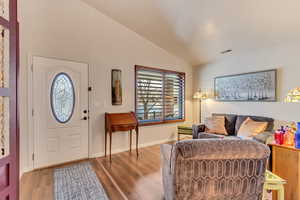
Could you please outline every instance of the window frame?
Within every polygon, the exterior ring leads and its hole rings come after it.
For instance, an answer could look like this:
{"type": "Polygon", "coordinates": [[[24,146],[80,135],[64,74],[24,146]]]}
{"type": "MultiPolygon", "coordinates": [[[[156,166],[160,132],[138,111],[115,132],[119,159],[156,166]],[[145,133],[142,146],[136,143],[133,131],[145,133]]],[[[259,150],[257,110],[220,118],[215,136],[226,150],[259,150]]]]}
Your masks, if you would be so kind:
{"type": "MultiPolygon", "coordinates": [[[[183,77],[184,82],[183,91],[183,97],[182,108],[183,110],[182,119],[173,119],[175,120],[166,119],[165,114],[165,107],[163,107],[163,118],[161,121],[145,122],[139,122],[139,126],[149,126],[153,125],[166,124],[184,122],[186,119],[186,94],[186,85],[185,72],[181,72],[163,69],[159,68],[143,66],[139,65],[135,65],[135,86],[135,112],[137,112],[137,72],[140,70],[144,70],[162,73],[163,74],[163,80],[165,76],[165,74],[177,74],[183,77]]],[[[165,101],[163,97],[163,103],[163,105],[165,101]]],[[[164,89],[163,91],[163,95],[164,97],[164,89]]]]}

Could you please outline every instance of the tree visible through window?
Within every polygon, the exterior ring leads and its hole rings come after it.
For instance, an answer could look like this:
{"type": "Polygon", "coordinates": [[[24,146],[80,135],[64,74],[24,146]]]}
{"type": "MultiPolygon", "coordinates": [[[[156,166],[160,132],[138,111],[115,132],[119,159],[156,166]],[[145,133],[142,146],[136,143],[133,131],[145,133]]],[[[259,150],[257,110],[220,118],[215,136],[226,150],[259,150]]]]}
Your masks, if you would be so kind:
{"type": "Polygon", "coordinates": [[[184,89],[185,75],[184,73],[151,68],[140,66],[136,66],[136,114],[138,119],[140,123],[145,124],[168,123],[166,122],[183,121],[184,119],[184,89]]]}

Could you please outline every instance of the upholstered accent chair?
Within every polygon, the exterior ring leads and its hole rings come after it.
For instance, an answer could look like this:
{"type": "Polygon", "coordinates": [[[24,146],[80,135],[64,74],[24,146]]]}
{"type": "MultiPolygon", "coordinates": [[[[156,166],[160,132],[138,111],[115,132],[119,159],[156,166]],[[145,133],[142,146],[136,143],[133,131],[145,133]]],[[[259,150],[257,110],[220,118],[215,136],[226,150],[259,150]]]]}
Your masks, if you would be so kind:
{"type": "Polygon", "coordinates": [[[263,186],[265,178],[266,164],[270,154],[269,148],[265,145],[252,140],[245,140],[227,139],[223,140],[217,139],[196,139],[192,140],[180,141],[173,145],[169,144],[161,144],[162,174],[165,200],[262,200],[263,186]]]}

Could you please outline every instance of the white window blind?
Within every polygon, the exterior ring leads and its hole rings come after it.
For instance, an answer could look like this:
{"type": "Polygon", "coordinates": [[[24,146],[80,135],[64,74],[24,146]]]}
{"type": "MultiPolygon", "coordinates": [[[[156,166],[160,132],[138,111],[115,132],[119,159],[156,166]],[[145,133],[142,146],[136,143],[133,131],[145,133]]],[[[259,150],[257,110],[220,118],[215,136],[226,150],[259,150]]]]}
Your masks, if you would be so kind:
{"type": "Polygon", "coordinates": [[[183,121],[185,117],[184,113],[185,93],[184,89],[185,81],[185,74],[180,72],[176,72],[164,70],[150,68],[146,67],[136,66],[136,114],[138,119],[140,123],[145,124],[165,123],[169,122],[178,121],[183,121]]]}

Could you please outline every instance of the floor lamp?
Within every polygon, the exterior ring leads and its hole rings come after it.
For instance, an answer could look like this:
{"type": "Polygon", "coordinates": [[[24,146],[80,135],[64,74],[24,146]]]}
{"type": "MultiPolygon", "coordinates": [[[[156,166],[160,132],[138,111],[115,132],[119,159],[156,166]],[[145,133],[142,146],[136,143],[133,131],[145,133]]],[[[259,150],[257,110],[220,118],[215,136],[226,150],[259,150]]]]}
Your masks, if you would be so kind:
{"type": "Polygon", "coordinates": [[[200,89],[199,91],[198,91],[193,95],[193,99],[195,99],[199,100],[199,106],[200,104],[199,108],[200,106],[199,118],[200,124],[202,121],[202,117],[201,112],[202,114],[201,105],[202,101],[207,99],[208,97],[207,93],[203,92],[202,93],[200,89]]]}

